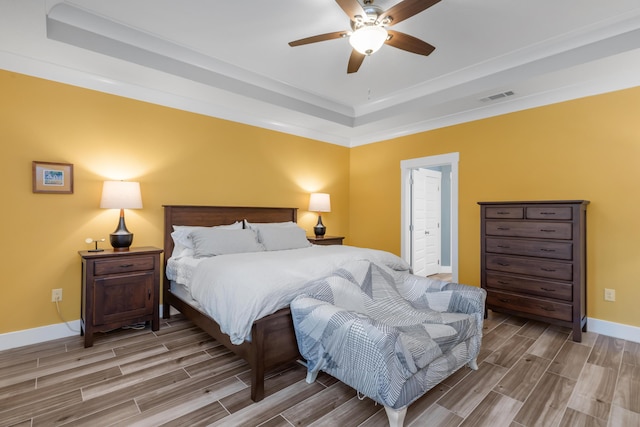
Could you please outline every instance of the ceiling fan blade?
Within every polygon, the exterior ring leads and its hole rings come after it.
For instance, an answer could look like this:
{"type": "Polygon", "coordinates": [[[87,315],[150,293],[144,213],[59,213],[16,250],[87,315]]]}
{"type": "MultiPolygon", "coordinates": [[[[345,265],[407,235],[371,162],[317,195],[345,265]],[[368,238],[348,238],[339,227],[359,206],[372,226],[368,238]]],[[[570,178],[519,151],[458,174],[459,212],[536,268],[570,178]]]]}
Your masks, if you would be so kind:
{"type": "Polygon", "coordinates": [[[354,49],[351,54],[349,59],[347,71],[348,74],[357,72],[360,67],[366,56],[366,55],[360,53],[354,49]]]}
{"type": "Polygon", "coordinates": [[[364,18],[366,17],[366,13],[360,3],[356,0],[335,0],[338,4],[343,10],[347,15],[351,21],[355,21],[354,17],[357,16],[364,18]]]}
{"type": "Polygon", "coordinates": [[[397,31],[387,30],[390,37],[387,39],[385,43],[396,48],[404,50],[409,52],[427,56],[435,50],[435,47],[428,43],[415,37],[397,31]]]}
{"type": "Polygon", "coordinates": [[[345,37],[349,34],[345,31],[339,31],[337,32],[333,32],[309,37],[289,42],[289,46],[293,47],[313,43],[345,37]]]}
{"type": "Polygon", "coordinates": [[[441,0],[403,0],[380,15],[378,20],[382,21],[387,18],[391,19],[391,23],[388,25],[394,25],[417,14],[438,3],[441,0]]]}

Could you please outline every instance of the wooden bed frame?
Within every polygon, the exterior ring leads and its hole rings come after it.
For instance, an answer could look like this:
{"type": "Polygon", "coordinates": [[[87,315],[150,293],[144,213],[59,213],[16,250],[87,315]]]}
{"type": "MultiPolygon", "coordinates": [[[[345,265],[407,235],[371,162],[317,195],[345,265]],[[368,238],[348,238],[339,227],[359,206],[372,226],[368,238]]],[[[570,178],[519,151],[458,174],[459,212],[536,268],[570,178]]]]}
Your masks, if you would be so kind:
{"type": "MultiPolygon", "coordinates": [[[[169,281],[163,273],[163,318],[170,318],[170,306],[173,306],[219,342],[249,363],[251,370],[251,399],[258,402],[264,398],[264,375],[269,370],[300,358],[294,331],[290,309],[287,307],[254,322],[251,331],[251,342],[246,341],[240,345],[232,344],[228,335],[222,332],[218,324],[210,317],[171,292],[169,281]]],[[[297,208],[240,207],[200,206],[164,205],[164,271],[166,271],[166,263],[173,250],[173,242],[171,235],[174,225],[199,226],[209,226],[229,224],[245,219],[254,223],[297,221],[297,208]]]]}

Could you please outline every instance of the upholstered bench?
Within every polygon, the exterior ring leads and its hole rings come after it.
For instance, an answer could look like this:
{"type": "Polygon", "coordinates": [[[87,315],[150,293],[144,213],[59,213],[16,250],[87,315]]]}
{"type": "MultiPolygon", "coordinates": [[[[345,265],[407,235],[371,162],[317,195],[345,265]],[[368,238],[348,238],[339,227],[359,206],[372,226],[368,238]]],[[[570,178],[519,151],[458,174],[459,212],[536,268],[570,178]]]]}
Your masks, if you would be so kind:
{"type": "Polygon", "coordinates": [[[356,261],[348,263],[328,277],[313,282],[306,294],[297,297],[291,304],[294,326],[301,355],[306,359],[308,371],[307,382],[313,382],[320,371],[324,371],[384,406],[391,426],[403,426],[407,406],[461,367],[467,364],[473,369],[477,369],[476,358],[480,349],[486,293],[483,289],[401,273],[367,261],[356,261]]]}

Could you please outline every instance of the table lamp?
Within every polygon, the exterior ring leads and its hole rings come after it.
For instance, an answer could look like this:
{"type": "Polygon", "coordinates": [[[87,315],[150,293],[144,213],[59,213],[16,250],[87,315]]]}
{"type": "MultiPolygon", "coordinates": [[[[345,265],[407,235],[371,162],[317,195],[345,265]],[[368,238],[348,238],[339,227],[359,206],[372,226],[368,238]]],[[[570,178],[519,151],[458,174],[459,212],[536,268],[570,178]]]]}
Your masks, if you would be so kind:
{"type": "Polygon", "coordinates": [[[312,193],[310,197],[308,210],[314,212],[318,212],[318,221],[315,227],[314,226],[314,231],[316,238],[323,238],[326,232],[326,228],[322,222],[321,212],[331,212],[330,195],[326,193],[312,193]]]}
{"type": "Polygon", "coordinates": [[[113,181],[105,181],[103,185],[102,196],[100,207],[111,209],[120,209],[119,223],[115,231],[110,234],[110,242],[115,251],[128,251],[133,241],[133,235],[126,227],[124,213],[124,209],[142,209],[142,204],[140,186],[139,182],[113,181]]]}

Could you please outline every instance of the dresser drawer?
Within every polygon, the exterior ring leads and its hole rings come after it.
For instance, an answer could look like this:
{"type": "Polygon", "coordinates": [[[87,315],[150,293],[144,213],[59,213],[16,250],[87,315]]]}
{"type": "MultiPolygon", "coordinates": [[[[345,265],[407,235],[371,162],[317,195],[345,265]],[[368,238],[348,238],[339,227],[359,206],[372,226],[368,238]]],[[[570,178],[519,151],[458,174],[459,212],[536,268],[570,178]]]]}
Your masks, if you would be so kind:
{"type": "Polygon", "coordinates": [[[485,242],[485,248],[487,252],[494,253],[519,255],[566,260],[572,260],[572,255],[573,247],[572,243],[566,242],[545,241],[535,240],[526,240],[488,237],[485,242]]]}
{"type": "Polygon", "coordinates": [[[558,223],[535,221],[486,221],[485,229],[486,235],[533,238],[554,239],[561,239],[568,240],[572,239],[572,225],[569,223],[558,223]]]}
{"type": "Polygon", "coordinates": [[[572,294],[573,286],[567,283],[555,282],[544,280],[538,280],[533,278],[507,275],[491,272],[486,272],[486,287],[488,291],[490,289],[508,291],[539,296],[567,301],[572,301],[572,294]]]}
{"type": "Polygon", "coordinates": [[[563,207],[548,206],[544,207],[526,207],[526,219],[537,219],[560,220],[572,220],[572,209],[569,207],[563,207]]]}
{"type": "Polygon", "coordinates": [[[485,218],[490,218],[494,219],[498,218],[517,219],[524,219],[524,208],[520,207],[485,207],[485,218]]]}
{"type": "Polygon", "coordinates": [[[486,269],[504,272],[548,278],[552,279],[572,281],[573,277],[573,268],[571,263],[566,263],[536,259],[487,254],[485,258],[486,269]]]}
{"type": "Polygon", "coordinates": [[[518,311],[544,317],[565,321],[572,321],[572,305],[558,302],[512,294],[507,292],[487,291],[487,305],[514,311],[518,311]]]}
{"type": "Polygon", "coordinates": [[[135,257],[124,257],[121,259],[116,258],[101,260],[96,260],[94,263],[94,276],[132,272],[139,271],[154,270],[154,256],[137,256],[135,257]]]}

